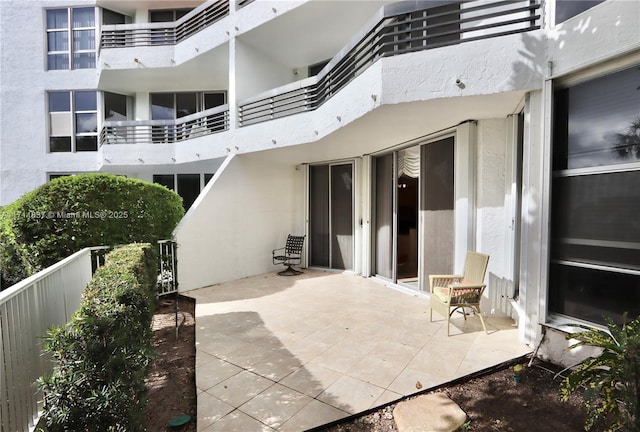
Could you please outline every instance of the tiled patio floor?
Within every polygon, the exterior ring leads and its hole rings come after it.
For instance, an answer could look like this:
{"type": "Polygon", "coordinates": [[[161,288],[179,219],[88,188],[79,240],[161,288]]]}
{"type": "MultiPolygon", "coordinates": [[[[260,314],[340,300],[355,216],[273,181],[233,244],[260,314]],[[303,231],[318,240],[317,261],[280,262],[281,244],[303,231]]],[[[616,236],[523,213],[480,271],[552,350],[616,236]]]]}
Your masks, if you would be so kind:
{"type": "Polygon", "coordinates": [[[453,314],[450,337],[446,337],[446,320],[434,313],[435,322],[429,323],[428,300],[392,289],[377,281],[353,275],[308,270],[301,276],[285,277],[268,274],[192,291],[187,294],[196,299],[196,382],[198,394],[198,431],[300,431],[324,424],[419,391],[417,387],[425,389],[527,353],[531,350],[518,342],[516,329],[511,320],[487,318],[488,336],[483,332],[478,318],[472,316],[465,322],[462,315],[453,314]]]}

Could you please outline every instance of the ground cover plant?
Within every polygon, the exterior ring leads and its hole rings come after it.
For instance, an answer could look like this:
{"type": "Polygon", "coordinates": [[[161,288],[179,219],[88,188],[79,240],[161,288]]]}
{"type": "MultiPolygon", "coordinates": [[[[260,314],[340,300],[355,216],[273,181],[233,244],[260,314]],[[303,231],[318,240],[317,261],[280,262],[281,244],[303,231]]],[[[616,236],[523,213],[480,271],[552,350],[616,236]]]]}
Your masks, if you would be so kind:
{"type": "Polygon", "coordinates": [[[46,341],[45,352],[51,355],[55,364],[52,374],[40,378],[38,384],[44,395],[44,417],[48,432],[69,431],[121,432],[128,431],[143,431],[143,410],[146,398],[145,379],[149,371],[153,356],[151,324],[155,302],[156,270],[155,249],[148,244],[131,244],[117,249],[107,255],[105,265],[99,268],[85,289],[80,307],[65,326],[50,330],[46,341]]]}
{"type": "Polygon", "coordinates": [[[626,323],[619,327],[610,318],[606,318],[608,331],[577,324],[573,326],[583,330],[579,333],[567,335],[568,339],[578,340],[569,349],[585,346],[600,348],[601,354],[585,359],[562,383],[562,395],[565,400],[575,392],[584,388],[584,400],[589,412],[585,425],[585,430],[592,430],[596,424],[598,430],[610,432],[617,431],[640,431],[640,317],[626,323]]]}
{"type": "Polygon", "coordinates": [[[184,214],[181,197],[165,187],[145,181],[109,174],[82,174],[57,178],[28,193],[10,205],[0,208],[0,271],[3,289],[85,247],[105,245],[110,246],[139,242],[155,243],[159,239],[170,238],[173,230],[184,214]]]}

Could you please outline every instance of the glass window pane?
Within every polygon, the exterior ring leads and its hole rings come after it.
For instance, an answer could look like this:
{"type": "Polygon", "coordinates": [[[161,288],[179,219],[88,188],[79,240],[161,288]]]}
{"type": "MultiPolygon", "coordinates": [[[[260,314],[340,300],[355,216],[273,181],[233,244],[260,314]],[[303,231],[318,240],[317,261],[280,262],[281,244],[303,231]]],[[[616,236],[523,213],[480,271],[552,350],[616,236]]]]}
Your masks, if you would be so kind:
{"type": "Polygon", "coordinates": [[[98,146],[97,145],[97,136],[76,136],[76,152],[89,151],[97,151],[98,146]]]}
{"type": "Polygon", "coordinates": [[[153,10],[155,11],[150,11],[150,22],[170,22],[174,21],[174,11],[172,10],[153,10]]]}
{"type": "Polygon", "coordinates": [[[62,70],[69,69],[69,54],[49,54],[47,57],[48,62],[47,67],[48,70],[62,70]]]}
{"type": "Polygon", "coordinates": [[[311,265],[326,267],[330,266],[329,255],[330,242],[329,233],[329,165],[322,165],[309,167],[309,193],[310,199],[309,206],[310,217],[309,226],[310,236],[309,240],[310,256],[310,261],[311,265]]]}
{"type": "Polygon", "coordinates": [[[47,11],[47,29],[64,29],[68,28],[68,20],[67,9],[51,9],[47,11]]]}
{"type": "Polygon", "coordinates": [[[340,269],[353,269],[353,206],[352,201],[353,191],[353,173],[351,164],[344,164],[331,166],[330,172],[331,182],[330,212],[331,216],[331,268],[340,269]]]}
{"type": "Polygon", "coordinates": [[[629,69],[582,83],[556,93],[554,143],[555,160],[554,169],[570,169],[632,162],[640,160],[640,94],[637,90],[640,80],[640,70],[635,67],[629,69]]]}
{"type": "Polygon", "coordinates": [[[74,51],[87,50],[95,50],[95,30],[73,30],[73,45],[74,51]]]}
{"type": "Polygon", "coordinates": [[[127,18],[125,15],[106,9],[102,9],[103,19],[103,24],[107,25],[111,25],[124,24],[127,22],[127,18]]]}
{"type": "Polygon", "coordinates": [[[70,92],[48,92],[49,102],[49,112],[71,112],[70,99],[70,92]]]}
{"type": "Polygon", "coordinates": [[[153,175],[153,183],[156,183],[162,185],[171,190],[175,190],[175,178],[173,174],[168,174],[166,175],[153,175]]]}
{"type": "Polygon", "coordinates": [[[92,133],[97,132],[97,114],[93,113],[84,113],[82,114],[76,114],[76,133],[92,133]]]}
{"type": "Polygon", "coordinates": [[[225,104],[225,93],[221,92],[217,93],[204,93],[204,103],[205,105],[204,110],[212,108],[225,104]]]}
{"type": "Polygon", "coordinates": [[[50,152],[71,152],[71,137],[50,137],[50,152]]]}
{"type": "Polygon", "coordinates": [[[127,120],[127,97],[123,95],[106,92],[104,94],[105,116],[105,120],[116,121],[127,120]]]}
{"type": "Polygon", "coordinates": [[[95,27],[95,8],[74,8],[72,16],[73,16],[73,28],[84,27],[95,27]]]}
{"type": "Polygon", "coordinates": [[[183,117],[197,112],[197,93],[176,93],[176,118],[183,117]]]}
{"type": "Polygon", "coordinates": [[[47,34],[48,42],[48,51],[68,51],[69,47],[68,42],[68,31],[57,31],[55,32],[50,32],[47,34]]]}
{"type": "Polygon", "coordinates": [[[96,92],[94,91],[77,91],[74,93],[75,99],[75,111],[97,111],[96,92]]]}
{"type": "Polygon", "coordinates": [[[200,192],[200,174],[178,174],[178,185],[177,192],[183,199],[183,205],[186,211],[188,210],[198,196],[200,192]]]}
{"type": "Polygon", "coordinates": [[[591,322],[605,324],[604,316],[608,316],[621,325],[624,311],[628,313],[630,318],[640,315],[640,276],[620,273],[611,272],[552,263],[550,267],[550,283],[555,289],[550,291],[549,308],[555,312],[582,319],[591,322]]]}
{"type": "Polygon", "coordinates": [[[73,68],[78,69],[95,68],[95,53],[74,53],[73,60],[73,68]]]}
{"type": "Polygon", "coordinates": [[[205,173],[204,176],[205,185],[213,178],[214,174],[212,173],[205,173]]]}
{"type": "Polygon", "coordinates": [[[560,23],[572,17],[577,15],[582,12],[587,10],[600,3],[605,0],[556,0],[556,17],[555,22],[560,23]]]}
{"type": "Polygon", "coordinates": [[[151,108],[153,120],[170,119],[175,119],[174,102],[174,95],[171,93],[157,93],[155,94],[151,94],[151,100],[152,108],[151,108]]]}

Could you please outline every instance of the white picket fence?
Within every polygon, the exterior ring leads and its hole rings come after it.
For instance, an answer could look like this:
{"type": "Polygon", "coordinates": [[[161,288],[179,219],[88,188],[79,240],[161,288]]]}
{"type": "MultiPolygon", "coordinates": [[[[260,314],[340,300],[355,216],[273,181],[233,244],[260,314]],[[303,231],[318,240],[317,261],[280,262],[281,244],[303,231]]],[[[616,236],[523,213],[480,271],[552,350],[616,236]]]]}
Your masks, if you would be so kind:
{"type": "Polygon", "coordinates": [[[52,364],[51,359],[42,354],[44,339],[48,329],[66,323],[79,306],[83,289],[92,278],[91,248],[85,248],[48,268],[16,284],[0,293],[0,432],[25,432],[33,430],[39,418],[39,413],[42,408],[42,395],[33,384],[37,379],[51,370],[52,364]]]}

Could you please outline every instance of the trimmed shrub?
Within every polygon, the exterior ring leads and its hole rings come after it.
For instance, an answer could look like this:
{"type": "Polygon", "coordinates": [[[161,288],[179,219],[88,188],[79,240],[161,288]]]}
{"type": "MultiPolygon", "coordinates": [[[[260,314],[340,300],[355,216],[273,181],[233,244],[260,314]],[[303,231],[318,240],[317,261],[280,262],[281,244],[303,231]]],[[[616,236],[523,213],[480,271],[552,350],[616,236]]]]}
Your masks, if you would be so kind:
{"type": "Polygon", "coordinates": [[[153,243],[160,239],[170,238],[173,230],[184,214],[181,197],[163,186],[144,181],[108,174],[82,174],[58,178],[43,185],[3,209],[0,215],[0,268],[7,285],[18,281],[61,260],[84,247],[103,245],[110,246],[139,242],[153,243]]]}
{"type": "Polygon", "coordinates": [[[133,244],[121,247],[108,254],[105,265],[98,270],[85,289],[80,308],[66,325],[49,331],[45,351],[51,354],[56,364],[51,375],[41,377],[38,383],[44,394],[45,404],[43,413],[49,432],[68,431],[144,431],[142,414],[146,393],[145,378],[151,366],[153,348],[151,325],[155,295],[155,276],[156,266],[154,250],[149,244],[133,244]]]}

